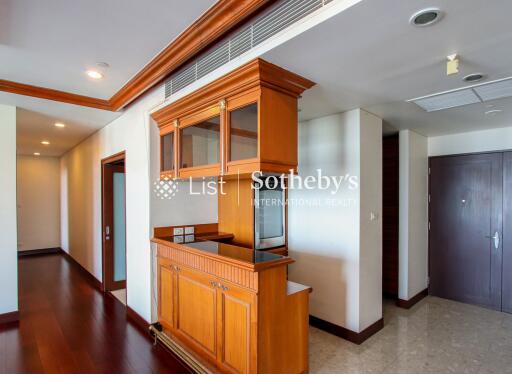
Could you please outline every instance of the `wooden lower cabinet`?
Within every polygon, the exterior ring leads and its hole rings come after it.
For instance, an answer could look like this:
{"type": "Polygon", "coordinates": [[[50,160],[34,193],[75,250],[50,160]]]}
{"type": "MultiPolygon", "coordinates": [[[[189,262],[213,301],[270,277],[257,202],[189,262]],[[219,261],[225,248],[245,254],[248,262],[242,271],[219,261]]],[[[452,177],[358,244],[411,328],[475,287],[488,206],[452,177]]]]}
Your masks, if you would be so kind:
{"type": "Polygon", "coordinates": [[[175,272],[171,268],[171,264],[161,264],[158,269],[159,297],[159,315],[160,323],[167,329],[172,329],[174,325],[175,284],[175,272]]]}
{"type": "Polygon", "coordinates": [[[255,371],[251,371],[251,363],[254,368],[256,356],[256,336],[257,332],[255,295],[250,292],[245,291],[233,286],[224,286],[226,290],[219,290],[218,318],[219,352],[218,359],[223,365],[237,373],[249,373],[255,371]]]}
{"type": "Polygon", "coordinates": [[[199,346],[204,352],[214,358],[217,356],[217,334],[216,330],[217,310],[217,289],[210,283],[212,279],[205,274],[187,268],[176,267],[176,304],[175,308],[176,318],[175,332],[183,337],[189,339],[199,346]]]}
{"type": "MultiPolygon", "coordinates": [[[[224,278],[199,269],[174,262],[168,258],[158,257],[159,320],[167,334],[193,353],[195,357],[212,368],[214,372],[229,373],[293,374],[306,373],[308,369],[308,303],[310,288],[306,287],[291,289],[286,279],[286,264],[256,271],[257,279],[247,287],[225,278],[238,279],[241,283],[246,277],[237,276],[243,269],[219,267],[224,278]]],[[[193,261],[192,266],[203,263],[193,261]]]]}
{"type": "Polygon", "coordinates": [[[251,365],[255,365],[256,353],[256,339],[257,327],[256,298],[255,293],[193,269],[175,265],[165,260],[159,259],[159,321],[165,328],[180,339],[186,341],[197,352],[215,365],[221,364],[223,371],[238,373],[252,373],[251,365]]]}

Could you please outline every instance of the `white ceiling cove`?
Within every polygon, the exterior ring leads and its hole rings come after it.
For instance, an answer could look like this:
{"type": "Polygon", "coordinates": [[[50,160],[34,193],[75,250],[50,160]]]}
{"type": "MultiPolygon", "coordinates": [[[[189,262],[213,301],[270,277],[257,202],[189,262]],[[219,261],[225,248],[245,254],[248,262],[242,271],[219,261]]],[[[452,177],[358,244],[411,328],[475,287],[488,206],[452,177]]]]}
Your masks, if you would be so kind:
{"type": "MultiPolygon", "coordinates": [[[[107,100],[148,63],[175,38],[214,4],[216,0],[196,0],[187,2],[176,0],[154,0],[150,2],[135,0],[47,0],[0,0],[0,79],[8,80],[107,100]],[[87,68],[103,71],[104,78],[96,82],[85,75],[87,68]],[[97,62],[106,62],[111,66],[106,69],[97,66],[97,62]]],[[[0,92],[0,103],[17,106],[17,154],[31,154],[36,151],[47,156],[59,156],[122,114],[0,92]],[[61,130],[54,128],[54,122],[65,122],[67,127],[61,130]],[[43,138],[50,140],[51,146],[43,146],[39,143],[43,138]]]]}
{"type": "Polygon", "coordinates": [[[0,79],[9,80],[104,99],[108,99],[196,19],[216,2],[213,0],[195,0],[191,1],[169,0],[142,1],[138,0],[0,0],[0,79]],[[107,62],[111,67],[104,71],[104,79],[98,82],[88,78],[84,73],[88,69],[103,69],[96,67],[96,62],[107,62]]]}
{"type": "Polygon", "coordinates": [[[17,107],[17,153],[27,155],[37,152],[44,156],[60,156],[90,135],[121,115],[121,112],[111,112],[46,100],[0,92],[0,103],[17,107]],[[59,129],[54,126],[57,121],[65,124],[67,128],[59,129]],[[44,146],[39,143],[43,140],[50,140],[51,146],[44,146]]]}
{"type": "Polygon", "coordinates": [[[263,58],[315,81],[317,85],[304,93],[300,103],[302,120],[361,107],[379,116],[398,129],[411,129],[428,136],[492,128],[512,126],[512,99],[507,98],[429,113],[405,100],[472,85],[461,80],[468,74],[478,72],[485,74],[486,82],[512,76],[512,31],[509,20],[512,9],[512,2],[508,0],[466,0],[462,1],[444,0],[429,1],[423,0],[364,0],[264,54],[263,58]],[[440,7],[445,13],[441,22],[429,27],[416,28],[409,24],[409,17],[418,10],[433,6],[440,7]],[[461,62],[459,74],[446,76],[446,56],[458,52],[461,62]],[[503,109],[502,113],[492,116],[483,115],[490,105],[497,109],[503,109]]]}

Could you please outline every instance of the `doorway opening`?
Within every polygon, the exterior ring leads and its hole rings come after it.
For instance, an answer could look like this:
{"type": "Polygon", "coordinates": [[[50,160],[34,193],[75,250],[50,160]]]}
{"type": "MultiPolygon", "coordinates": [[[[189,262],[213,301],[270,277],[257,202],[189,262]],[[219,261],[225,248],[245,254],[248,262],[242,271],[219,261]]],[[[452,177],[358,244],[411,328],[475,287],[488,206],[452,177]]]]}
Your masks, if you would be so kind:
{"type": "Polygon", "coordinates": [[[382,197],[383,201],[382,208],[382,236],[382,287],[383,297],[386,299],[398,300],[399,292],[399,136],[396,132],[395,134],[383,136],[383,155],[382,159],[383,165],[382,197]]]}
{"type": "Polygon", "coordinates": [[[121,152],[102,160],[101,168],[102,174],[102,230],[103,288],[104,292],[108,292],[126,306],[127,302],[126,275],[126,199],[125,176],[125,152],[121,152]]]}

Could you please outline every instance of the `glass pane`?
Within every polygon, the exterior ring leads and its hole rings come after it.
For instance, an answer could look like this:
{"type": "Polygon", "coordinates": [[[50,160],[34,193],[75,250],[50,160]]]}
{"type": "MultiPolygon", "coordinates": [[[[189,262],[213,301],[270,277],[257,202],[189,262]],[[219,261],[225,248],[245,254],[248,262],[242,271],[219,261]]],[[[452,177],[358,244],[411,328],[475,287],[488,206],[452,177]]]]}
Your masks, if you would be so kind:
{"type": "Polygon", "coordinates": [[[284,220],[283,213],[283,192],[280,190],[260,190],[259,213],[260,211],[259,221],[260,239],[266,239],[283,236],[283,224],[284,220]]]}
{"type": "Polygon", "coordinates": [[[258,137],[258,107],[256,103],[247,106],[230,112],[230,155],[229,160],[233,161],[253,158],[257,157],[258,137]]]}
{"type": "Polygon", "coordinates": [[[174,131],[165,135],[161,137],[162,157],[162,163],[161,170],[164,171],[174,170],[174,131]]]}
{"type": "Polygon", "coordinates": [[[192,126],[189,126],[180,130],[181,152],[181,168],[207,165],[219,163],[220,151],[220,117],[218,116],[192,126]]]}
{"type": "Polygon", "coordinates": [[[114,258],[114,281],[121,281],[126,279],[126,241],[125,218],[125,173],[114,173],[113,176],[113,230],[114,258]]]}

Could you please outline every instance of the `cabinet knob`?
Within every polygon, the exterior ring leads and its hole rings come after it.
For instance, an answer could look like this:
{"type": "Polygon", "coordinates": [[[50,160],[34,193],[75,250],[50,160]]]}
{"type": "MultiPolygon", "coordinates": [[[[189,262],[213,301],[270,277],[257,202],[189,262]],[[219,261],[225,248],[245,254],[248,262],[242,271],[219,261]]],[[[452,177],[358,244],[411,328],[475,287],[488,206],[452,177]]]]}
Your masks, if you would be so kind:
{"type": "Polygon", "coordinates": [[[229,289],[229,288],[223,285],[221,285],[221,289],[224,291],[228,291],[229,289]]]}

